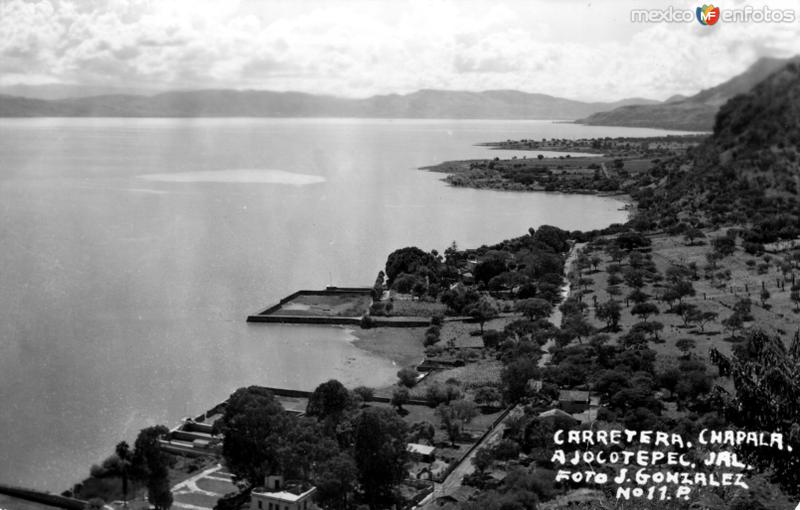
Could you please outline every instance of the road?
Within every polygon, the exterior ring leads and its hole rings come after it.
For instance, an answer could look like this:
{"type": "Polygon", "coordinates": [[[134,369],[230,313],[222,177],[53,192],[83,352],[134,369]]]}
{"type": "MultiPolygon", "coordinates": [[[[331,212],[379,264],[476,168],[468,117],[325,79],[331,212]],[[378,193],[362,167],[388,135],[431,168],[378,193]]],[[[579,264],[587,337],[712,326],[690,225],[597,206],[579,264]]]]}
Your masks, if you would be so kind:
{"type": "Polygon", "coordinates": [[[479,444],[470,454],[466,456],[446,478],[442,483],[436,483],[434,486],[434,491],[417,505],[416,509],[424,509],[438,498],[452,493],[460,487],[464,478],[473,473],[475,469],[472,460],[480,448],[494,445],[502,439],[505,427],[505,423],[511,418],[523,415],[523,410],[520,406],[516,406],[511,410],[479,444]]]}

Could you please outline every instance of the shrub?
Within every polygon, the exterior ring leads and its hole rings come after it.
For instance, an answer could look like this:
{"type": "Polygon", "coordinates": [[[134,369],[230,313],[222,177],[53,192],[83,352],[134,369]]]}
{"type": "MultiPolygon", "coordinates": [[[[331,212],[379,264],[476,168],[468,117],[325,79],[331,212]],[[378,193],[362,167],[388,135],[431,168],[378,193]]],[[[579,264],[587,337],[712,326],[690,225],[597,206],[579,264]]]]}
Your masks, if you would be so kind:
{"type": "Polygon", "coordinates": [[[419,372],[412,368],[402,368],[397,374],[401,385],[405,386],[409,388],[413,387],[416,383],[419,376],[419,372]]]}
{"type": "Polygon", "coordinates": [[[364,386],[360,386],[353,389],[353,393],[359,397],[363,402],[369,402],[373,399],[374,395],[374,389],[364,386]]]}

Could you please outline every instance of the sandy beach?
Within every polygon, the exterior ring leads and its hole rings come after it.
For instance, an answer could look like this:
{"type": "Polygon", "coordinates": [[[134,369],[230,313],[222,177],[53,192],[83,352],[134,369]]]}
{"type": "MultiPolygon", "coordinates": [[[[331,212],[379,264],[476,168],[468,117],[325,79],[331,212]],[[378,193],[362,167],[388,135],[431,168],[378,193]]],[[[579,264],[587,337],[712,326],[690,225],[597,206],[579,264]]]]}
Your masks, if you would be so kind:
{"type": "Polygon", "coordinates": [[[424,328],[376,328],[374,329],[347,329],[354,338],[353,345],[376,355],[389,359],[399,367],[416,366],[424,359],[424,348],[422,343],[424,328]]]}

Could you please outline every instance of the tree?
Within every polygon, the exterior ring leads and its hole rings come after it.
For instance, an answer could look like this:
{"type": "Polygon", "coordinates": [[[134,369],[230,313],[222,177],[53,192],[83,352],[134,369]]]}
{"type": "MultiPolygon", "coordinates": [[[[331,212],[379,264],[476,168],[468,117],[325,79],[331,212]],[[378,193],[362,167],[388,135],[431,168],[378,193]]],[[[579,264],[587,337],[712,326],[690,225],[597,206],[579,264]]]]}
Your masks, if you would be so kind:
{"type": "Polygon", "coordinates": [[[668,311],[673,312],[675,311],[675,307],[673,307],[673,303],[680,300],[679,294],[672,288],[667,288],[661,296],[661,300],[667,303],[669,308],[668,311]]]}
{"type": "Polygon", "coordinates": [[[119,461],[119,475],[122,481],[123,502],[127,501],[129,473],[133,458],[133,454],[127,442],[123,441],[116,445],[115,452],[119,461]]]}
{"type": "Polygon", "coordinates": [[[528,358],[521,358],[513,361],[505,366],[501,373],[501,381],[505,400],[512,404],[517,403],[526,396],[527,384],[530,379],[536,378],[540,375],[540,371],[535,360],[528,358]]]}
{"type": "Polygon", "coordinates": [[[493,252],[474,267],[473,274],[476,280],[486,284],[493,278],[503,273],[507,270],[507,264],[508,254],[504,252],[493,252]]]}
{"type": "Polygon", "coordinates": [[[738,332],[743,326],[744,322],[741,315],[738,313],[733,313],[732,315],[722,321],[722,325],[728,330],[731,331],[732,337],[736,338],[738,332]]]}
{"type": "Polygon", "coordinates": [[[700,313],[696,305],[688,303],[680,303],[674,307],[672,311],[682,317],[684,327],[688,327],[689,323],[693,322],[694,318],[700,313]]]}
{"type": "Polygon", "coordinates": [[[402,273],[397,276],[392,285],[392,289],[399,293],[406,294],[412,293],[420,284],[424,286],[424,280],[415,275],[411,274],[402,273]]]}
{"type": "Polygon", "coordinates": [[[332,379],[317,386],[309,398],[307,406],[306,415],[311,417],[315,417],[321,420],[331,417],[338,421],[337,418],[341,417],[347,408],[351,406],[352,400],[350,392],[337,380],[332,379]]]}
{"type": "MultiPolygon", "coordinates": [[[[137,478],[145,482],[148,493],[148,500],[155,506],[156,510],[168,510],[172,503],[172,496],[170,489],[168,467],[169,469],[169,458],[160,448],[159,440],[170,431],[164,426],[160,425],[141,429],[134,444],[134,450],[131,462],[131,469],[137,478]]],[[[124,451],[127,445],[119,444],[118,448],[120,452],[124,451]]]]}
{"type": "Polygon", "coordinates": [[[606,322],[606,329],[611,330],[616,330],[618,326],[621,316],[621,307],[620,303],[613,299],[611,299],[606,302],[598,305],[595,310],[595,315],[597,319],[606,322]]]}
{"type": "Polygon", "coordinates": [[[701,239],[706,237],[703,231],[697,228],[693,227],[688,227],[684,233],[684,237],[688,242],[690,246],[694,244],[694,239],[701,239]]]}
{"type": "Polygon", "coordinates": [[[647,321],[634,324],[630,331],[639,331],[650,336],[652,341],[659,341],[659,332],[664,329],[663,323],[656,321],[645,322],[647,321]]]}
{"type": "Polygon", "coordinates": [[[275,435],[285,434],[287,416],[282,406],[266,388],[251,386],[239,389],[231,395],[222,418],[215,423],[215,432],[224,435],[222,454],[228,468],[235,476],[257,486],[262,483],[265,475],[278,471],[280,464],[278,457],[279,444],[272,440],[275,435]]]}
{"type": "Polygon", "coordinates": [[[548,225],[543,225],[534,231],[532,235],[534,243],[546,245],[555,253],[564,253],[568,248],[568,241],[570,233],[561,229],[560,228],[548,225]]]}
{"type": "Polygon", "coordinates": [[[505,338],[505,335],[501,332],[493,329],[485,331],[482,337],[484,347],[488,349],[492,349],[498,346],[505,338]]]}
{"type": "Polygon", "coordinates": [[[475,391],[474,399],[476,403],[483,405],[490,405],[502,401],[502,395],[498,389],[492,386],[480,386],[475,391]]]}
{"type": "MultiPolygon", "coordinates": [[[[314,418],[303,417],[298,418],[287,415],[286,427],[281,431],[280,436],[273,434],[268,438],[275,444],[278,468],[275,472],[289,479],[307,480],[311,477],[317,465],[339,453],[339,443],[333,438],[351,426],[349,413],[333,428],[330,422],[321,423],[314,418]]],[[[342,444],[347,443],[342,439],[342,444]]]]}
{"type": "Polygon", "coordinates": [[[410,395],[409,390],[405,387],[398,387],[394,389],[391,400],[391,404],[396,407],[398,412],[402,414],[404,410],[402,406],[410,401],[410,395]]]}
{"type": "Polygon", "coordinates": [[[640,330],[632,330],[619,338],[619,342],[625,349],[636,348],[647,344],[647,339],[644,332],[640,330]]]}
{"type": "Polygon", "coordinates": [[[623,273],[623,277],[626,284],[630,287],[636,289],[641,289],[644,285],[644,276],[642,271],[635,269],[631,268],[627,268],[623,273]]]}
{"type": "Polygon", "coordinates": [[[542,318],[548,317],[552,311],[552,307],[551,303],[543,299],[537,298],[530,298],[517,301],[515,307],[516,311],[528,317],[532,321],[542,318]]]}
{"type": "Polygon", "coordinates": [[[147,488],[148,501],[155,507],[155,510],[169,510],[173,502],[173,496],[171,490],[169,479],[165,472],[164,476],[161,476],[148,481],[147,488]]]}
{"type": "Polygon", "coordinates": [[[406,387],[410,388],[416,385],[417,380],[419,376],[419,372],[413,368],[407,367],[398,371],[397,375],[401,384],[406,387]]]}
{"type": "Polygon", "coordinates": [[[725,235],[727,236],[720,236],[712,238],[711,243],[714,250],[717,253],[722,257],[725,257],[731,255],[735,252],[736,245],[735,242],[735,238],[725,235]]]}
{"type": "Polygon", "coordinates": [[[705,325],[709,322],[714,321],[718,317],[718,313],[709,311],[705,311],[698,314],[693,315],[691,320],[699,326],[702,332],[704,332],[705,325]]]}
{"type": "Polygon", "coordinates": [[[352,457],[342,453],[321,462],[317,468],[313,481],[317,489],[317,501],[325,508],[333,510],[345,510],[353,507],[349,504],[351,494],[355,492],[358,480],[358,469],[352,457]]]}
{"type": "Polygon", "coordinates": [[[678,300],[682,302],[682,299],[686,297],[690,297],[695,295],[695,290],[691,282],[685,279],[679,279],[671,284],[670,290],[674,292],[678,300]]]}
{"type": "Polygon", "coordinates": [[[429,386],[426,390],[426,399],[429,405],[434,407],[442,403],[448,403],[454,400],[461,398],[461,391],[457,385],[449,383],[443,384],[437,382],[429,386]]]}
{"type": "Polygon", "coordinates": [[[435,438],[435,429],[434,425],[427,421],[422,421],[420,422],[416,422],[411,425],[409,432],[409,440],[416,442],[423,440],[432,445],[435,438]]]}
{"type": "Polygon", "coordinates": [[[622,261],[625,256],[625,254],[620,247],[615,244],[610,244],[606,250],[607,254],[611,257],[612,260],[618,264],[622,261]]]}
{"type": "Polygon", "coordinates": [[[437,262],[434,256],[416,247],[405,247],[397,250],[391,253],[387,259],[385,272],[390,287],[394,282],[395,278],[402,273],[411,274],[418,273],[425,268],[432,269],[436,267],[437,262]]]}
{"type": "Polygon", "coordinates": [[[563,324],[562,331],[568,338],[577,338],[580,344],[582,343],[582,339],[589,336],[594,333],[595,329],[585,318],[582,314],[572,314],[563,318],[563,324]]]}
{"type": "Polygon", "coordinates": [[[769,291],[765,288],[762,288],[762,289],[760,293],[760,299],[762,307],[766,307],[766,301],[770,299],[771,295],[769,291]]]}
{"type": "Polygon", "coordinates": [[[640,317],[644,321],[646,322],[648,317],[652,315],[657,315],[659,311],[658,307],[652,303],[638,303],[631,308],[631,313],[640,317]]]}
{"type": "Polygon", "coordinates": [[[794,286],[790,292],[790,297],[791,301],[795,304],[795,311],[800,311],[800,289],[794,288],[794,286]]]}
{"type": "Polygon", "coordinates": [[[366,499],[372,508],[392,503],[394,486],[403,480],[406,475],[405,464],[407,460],[406,441],[407,426],[391,409],[381,408],[366,408],[355,418],[353,456],[358,470],[360,483],[366,499]]]}
{"type": "Polygon", "coordinates": [[[744,461],[754,466],[758,472],[767,473],[773,482],[780,484],[783,490],[795,495],[800,494],[800,472],[797,453],[800,449],[800,408],[797,404],[800,393],[800,340],[797,336],[788,350],[780,336],[771,336],[759,330],[748,332],[745,342],[735,348],[733,357],[729,358],[715,350],[711,350],[711,358],[722,372],[730,374],[735,388],[735,398],[720,398],[725,414],[739,430],[767,431],[782,435],[784,443],[782,448],[765,448],[743,444],[737,450],[741,450],[744,461]]]}
{"type": "Polygon", "coordinates": [[[596,255],[591,257],[590,262],[594,270],[597,271],[598,267],[602,262],[602,260],[598,255],[597,257],[596,255]]]}
{"type": "Polygon", "coordinates": [[[687,338],[681,338],[676,341],[676,347],[683,353],[684,357],[689,357],[690,351],[696,347],[696,343],[693,339],[687,338]]]}
{"type": "Polygon", "coordinates": [[[626,232],[619,235],[614,242],[621,249],[629,252],[638,248],[645,248],[651,245],[650,239],[637,232],[626,232]]]}
{"type": "Polygon", "coordinates": [[[478,414],[478,407],[472,400],[459,399],[451,402],[450,406],[455,410],[457,418],[465,425],[470,423],[478,414]]]}
{"type": "Polygon", "coordinates": [[[412,296],[417,298],[419,301],[428,291],[428,286],[425,280],[419,278],[413,285],[411,290],[412,296]]]}
{"type": "Polygon", "coordinates": [[[483,473],[493,464],[494,460],[494,456],[490,448],[486,447],[478,449],[472,459],[473,464],[479,473],[483,473]]]}
{"type": "Polygon", "coordinates": [[[353,394],[357,396],[364,403],[372,401],[374,394],[374,389],[364,386],[358,386],[352,390],[353,394]]]}
{"type": "Polygon", "coordinates": [[[480,324],[481,335],[483,332],[485,323],[488,321],[497,317],[499,313],[499,309],[494,299],[487,296],[482,296],[478,301],[467,310],[467,313],[480,324]]]}
{"type": "Polygon", "coordinates": [[[741,316],[743,321],[747,321],[752,320],[751,308],[752,304],[751,299],[744,297],[746,298],[741,298],[734,304],[733,308],[734,312],[741,316]]]}
{"type": "Polygon", "coordinates": [[[499,441],[492,449],[495,457],[500,460],[511,460],[517,458],[519,455],[520,450],[519,445],[516,441],[508,438],[504,438],[499,441]]]}
{"type": "Polygon", "coordinates": [[[469,423],[478,413],[476,403],[465,400],[457,400],[447,404],[442,404],[437,408],[436,413],[440,420],[442,428],[447,434],[453,446],[457,441],[463,429],[464,425],[469,423]]]}
{"type": "Polygon", "coordinates": [[[473,305],[479,301],[481,297],[479,293],[472,289],[467,289],[462,285],[458,285],[456,288],[447,290],[442,293],[441,302],[447,306],[455,314],[469,313],[468,311],[473,305]]]}
{"type": "Polygon", "coordinates": [[[634,289],[627,297],[627,299],[637,304],[647,302],[651,297],[640,289],[634,289]]]}

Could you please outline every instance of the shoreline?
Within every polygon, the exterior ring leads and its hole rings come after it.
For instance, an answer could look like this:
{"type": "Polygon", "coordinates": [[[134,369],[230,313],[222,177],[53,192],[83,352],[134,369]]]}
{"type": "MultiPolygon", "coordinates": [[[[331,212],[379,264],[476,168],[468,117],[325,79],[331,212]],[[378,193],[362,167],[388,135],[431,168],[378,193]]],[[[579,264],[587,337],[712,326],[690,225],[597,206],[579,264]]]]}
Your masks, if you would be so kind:
{"type": "Polygon", "coordinates": [[[424,328],[373,328],[369,329],[351,328],[343,328],[350,339],[350,344],[364,351],[392,362],[398,369],[419,364],[425,359],[424,347],[422,343],[424,328]]]}

